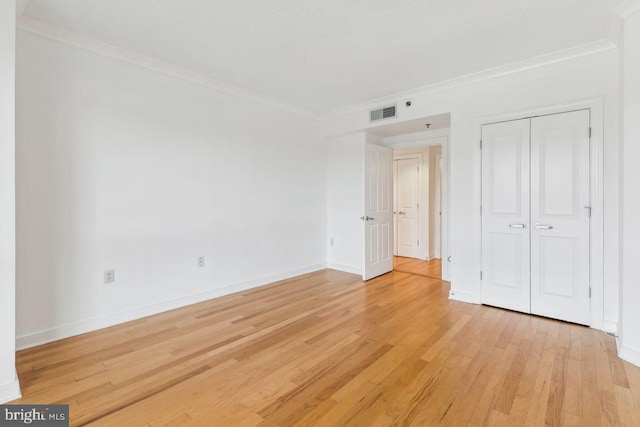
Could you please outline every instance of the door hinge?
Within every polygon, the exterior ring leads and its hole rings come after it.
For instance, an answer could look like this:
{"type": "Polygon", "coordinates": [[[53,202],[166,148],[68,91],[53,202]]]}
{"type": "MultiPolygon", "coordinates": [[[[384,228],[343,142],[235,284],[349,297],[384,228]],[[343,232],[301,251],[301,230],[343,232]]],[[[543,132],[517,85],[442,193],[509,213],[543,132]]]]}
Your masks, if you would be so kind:
{"type": "Polygon", "coordinates": [[[592,136],[592,129],[593,128],[589,127],[589,138],[593,137],[592,136]]]}
{"type": "Polygon", "coordinates": [[[588,217],[591,218],[592,214],[592,207],[590,206],[585,206],[585,209],[589,210],[588,211],[588,217]]]}
{"type": "Polygon", "coordinates": [[[592,290],[590,286],[589,288],[589,298],[591,298],[592,294],[592,290]]]}
{"type": "Polygon", "coordinates": [[[417,172],[419,173],[419,165],[417,168],[417,172]]]}
{"type": "Polygon", "coordinates": [[[483,273],[484,272],[480,271],[480,280],[483,280],[483,273]]]}
{"type": "Polygon", "coordinates": [[[482,205],[480,205],[480,215],[482,215],[482,205]]]}
{"type": "Polygon", "coordinates": [[[417,242],[417,246],[419,246],[419,239],[417,242]]]}
{"type": "Polygon", "coordinates": [[[483,143],[482,145],[482,140],[480,140],[480,148],[482,151],[482,147],[483,143]]]}

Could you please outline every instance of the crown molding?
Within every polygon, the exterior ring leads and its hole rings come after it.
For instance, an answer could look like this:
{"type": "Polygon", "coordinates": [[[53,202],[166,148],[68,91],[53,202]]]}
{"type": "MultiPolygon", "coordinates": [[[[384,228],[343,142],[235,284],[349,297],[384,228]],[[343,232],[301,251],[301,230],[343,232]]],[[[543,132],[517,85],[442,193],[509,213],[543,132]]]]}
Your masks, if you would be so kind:
{"type": "Polygon", "coordinates": [[[640,0],[629,0],[611,9],[610,13],[617,16],[623,20],[640,11],[640,0]]]}
{"type": "Polygon", "coordinates": [[[216,79],[211,78],[130,50],[126,49],[43,22],[27,16],[18,16],[17,21],[17,28],[21,30],[89,51],[129,63],[221,92],[240,97],[258,103],[299,115],[309,119],[318,120],[318,115],[297,108],[262,96],[256,93],[216,79]]]}
{"type": "Polygon", "coordinates": [[[432,84],[372,100],[333,111],[321,117],[326,119],[373,108],[386,103],[398,102],[402,100],[425,95],[444,90],[477,83],[550,65],[583,57],[616,49],[617,45],[608,39],[594,42],[567,49],[496,67],[482,71],[432,84]]]}

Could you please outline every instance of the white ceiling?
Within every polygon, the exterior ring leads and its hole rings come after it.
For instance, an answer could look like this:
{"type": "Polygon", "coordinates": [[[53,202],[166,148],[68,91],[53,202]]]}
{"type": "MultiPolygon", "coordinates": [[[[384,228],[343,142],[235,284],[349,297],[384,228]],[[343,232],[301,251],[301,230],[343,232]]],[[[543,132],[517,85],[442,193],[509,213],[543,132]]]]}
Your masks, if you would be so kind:
{"type": "Polygon", "coordinates": [[[183,68],[254,92],[260,95],[313,113],[325,113],[347,106],[540,55],[600,40],[606,38],[607,11],[624,0],[283,0],[28,0],[25,15],[183,68]]]}

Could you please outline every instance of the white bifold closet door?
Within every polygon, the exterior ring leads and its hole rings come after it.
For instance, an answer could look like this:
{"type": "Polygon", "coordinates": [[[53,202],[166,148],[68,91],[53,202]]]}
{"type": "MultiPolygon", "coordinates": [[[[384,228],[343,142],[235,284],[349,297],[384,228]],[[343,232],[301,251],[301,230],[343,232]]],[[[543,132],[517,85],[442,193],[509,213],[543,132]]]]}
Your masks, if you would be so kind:
{"type": "Polygon", "coordinates": [[[482,303],[530,313],[530,261],[529,206],[530,130],[529,119],[482,126],[482,303]]]}
{"type": "Polygon", "coordinates": [[[590,324],[589,285],[590,157],[589,110],[578,111],[486,125],[482,130],[482,303],[582,324],[590,324]]]}

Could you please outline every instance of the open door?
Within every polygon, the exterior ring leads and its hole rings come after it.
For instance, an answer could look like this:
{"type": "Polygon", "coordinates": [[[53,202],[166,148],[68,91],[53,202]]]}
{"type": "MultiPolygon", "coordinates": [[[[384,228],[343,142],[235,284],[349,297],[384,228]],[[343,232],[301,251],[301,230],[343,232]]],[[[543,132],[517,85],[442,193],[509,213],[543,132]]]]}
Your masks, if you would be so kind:
{"type": "Polygon", "coordinates": [[[390,272],[393,268],[392,239],[392,165],[393,159],[392,150],[387,148],[367,143],[365,147],[365,214],[362,218],[365,228],[365,258],[363,280],[368,280],[374,277],[390,272]]]}

